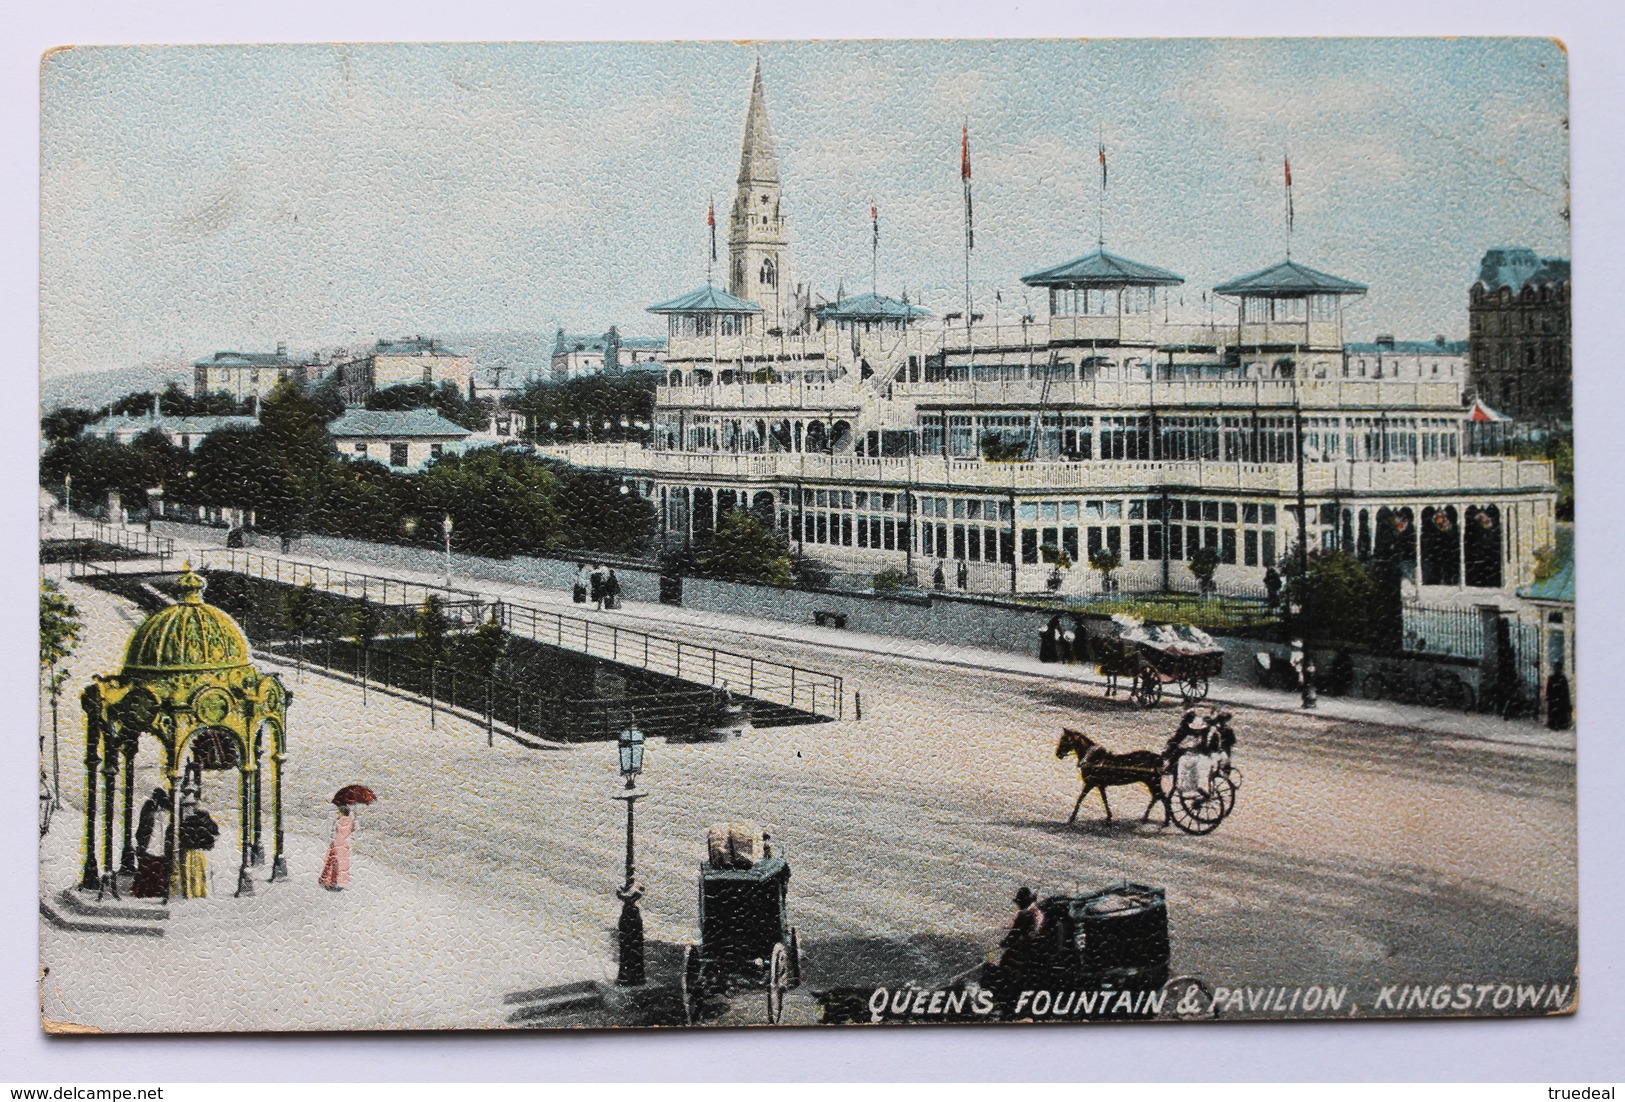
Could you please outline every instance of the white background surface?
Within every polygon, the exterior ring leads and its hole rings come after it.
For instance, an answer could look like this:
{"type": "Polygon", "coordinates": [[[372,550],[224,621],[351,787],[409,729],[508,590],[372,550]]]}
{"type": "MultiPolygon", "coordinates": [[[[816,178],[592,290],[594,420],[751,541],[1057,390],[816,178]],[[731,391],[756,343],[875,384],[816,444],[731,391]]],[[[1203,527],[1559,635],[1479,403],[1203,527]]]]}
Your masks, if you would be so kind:
{"type": "Polygon", "coordinates": [[[1366,0],[1345,10],[1308,3],[1098,3],[1028,2],[878,3],[724,4],[661,0],[551,8],[516,3],[286,0],[276,4],[54,2],[0,12],[0,311],[7,393],[0,407],[0,510],[12,534],[0,546],[0,573],[11,614],[0,638],[0,691],[7,717],[0,810],[0,1078],[13,1084],[257,1080],[852,1079],[1534,1080],[1556,1084],[1618,1079],[1625,1075],[1625,940],[1622,837],[1625,832],[1625,779],[1619,726],[1625,651],[1611,625],[1625,622],[1617,567],[1622,448],[1621,265],[1621,21],[1614,3],[1366,0]],[[36,945],[34,723],[34,577],[38,59],[45,48],[70,43],[501,40],[550,38],[949,37],[1149,36],[1156,35],[1536,34],[1560,37],[1570,48],[1573,136],[1576,395],[1584,636],[1580,646],[1581,777],[1581,1008],[1577,1017],[1535,1021],[1090,1027],[1086,1026],[800,1031],[453,1034],[49,1039],[39,1032],[35,994],[36,945]]]}

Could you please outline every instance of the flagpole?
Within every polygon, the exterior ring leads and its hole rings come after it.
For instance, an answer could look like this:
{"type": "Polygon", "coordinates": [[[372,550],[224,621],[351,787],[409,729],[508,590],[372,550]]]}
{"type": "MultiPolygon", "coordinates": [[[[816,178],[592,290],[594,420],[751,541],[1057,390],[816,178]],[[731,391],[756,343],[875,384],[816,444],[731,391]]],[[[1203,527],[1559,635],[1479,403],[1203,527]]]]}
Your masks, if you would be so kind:
{"type": "Polygon", "coordinates": [[[1286,257],[1289,261],[1291,257],[1291,240],[1294,218],[1292,195],[1292,177],[1291,173],[1289,155],[1283,154],[1286,208],[1286,257]]]}
{"type": "Polygon", "coordinates": [[[717,259],[716,236],[714,209],[714,196],[708,202],[708,224],[710,240],[710,250],[707,269],[707,278],[708,286],[713,285],[714,275],[714,265],[717,259]]]}
{"type": "Polygon", "coordinates": [[[871,215],[873,231],[872,236],[872,293],[878,295],[878,218],[877,207],[872,199],[871,204],[871,215]]]}
{"type": "Polygon", "coordinates": [[[971,344],[972,302],[970,271],[971,251],[974,247],[973,213],[971,187],[971,173],[968,149],[968,119],[962,124],[962,178],[966,225],[965,229],[964,278],[965,319],[967,332],[967,346],[971,344]]]}
{"type": "Polygon", "coordinates": [[[1098,141],[1100,173],[1100,188],[1097,203],[1097,245],[1100,250],[1104,252],[1103,211],[1107,177],[1107,168],[1103,135],[1103,131],[1100,131],[1098,141]]]}

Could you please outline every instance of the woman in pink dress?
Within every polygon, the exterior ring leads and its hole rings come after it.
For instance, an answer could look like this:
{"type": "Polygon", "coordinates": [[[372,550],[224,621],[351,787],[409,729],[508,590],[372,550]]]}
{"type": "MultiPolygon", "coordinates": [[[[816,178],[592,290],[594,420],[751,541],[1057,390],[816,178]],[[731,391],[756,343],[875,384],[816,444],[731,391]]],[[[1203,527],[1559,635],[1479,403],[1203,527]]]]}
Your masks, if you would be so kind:
{"type": "Polygon", "coordinates": [[[354,830],[355,820],[349,805],[340,805],[330,844],[318,883],[329,891],[339,891],[348,885],[350,877],[350,838],[354,830]]]}

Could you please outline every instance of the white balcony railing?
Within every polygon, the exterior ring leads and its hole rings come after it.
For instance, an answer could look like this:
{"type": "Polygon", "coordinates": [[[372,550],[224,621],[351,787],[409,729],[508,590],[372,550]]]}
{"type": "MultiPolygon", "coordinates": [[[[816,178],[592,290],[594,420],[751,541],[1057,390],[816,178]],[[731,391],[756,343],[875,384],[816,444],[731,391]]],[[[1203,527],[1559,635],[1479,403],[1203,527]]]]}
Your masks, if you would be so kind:
{"type": "MultiPolygon", "coordinates": [[[[1267,464],[1212,461],[1111,461],[999,463],[934,456],[870,458],[856,456],[789,453],[717,453],[662,451],[618,444],[548,446],[544,452],[578,466],[606,469],[656,479],[737,481],[744,480],[799,481],[952,488],[1023,493],[1131,492],[1137,488],[1176,486],[1207,492],[1289,496],[1296,493],[1296,465],[1289,463],[1267,464]]],[[[1454,460],[1422,462],[1307,463],[1305,467],[1305,492],[1317,498],[1339,493],[1381,494],[1530,492],[1555,489],[1549,462],[1500,457],[1466,457],[1454,460]]]]}

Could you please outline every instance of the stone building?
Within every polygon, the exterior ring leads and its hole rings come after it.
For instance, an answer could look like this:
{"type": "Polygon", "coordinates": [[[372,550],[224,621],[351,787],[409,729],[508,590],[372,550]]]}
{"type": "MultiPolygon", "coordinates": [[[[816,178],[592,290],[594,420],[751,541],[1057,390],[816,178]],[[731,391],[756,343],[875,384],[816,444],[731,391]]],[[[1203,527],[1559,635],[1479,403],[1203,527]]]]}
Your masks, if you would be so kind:
{"type": "Polygon", "coordinates": [[[1565,430],[1573,421],[1569,259],[1539,257],[1527,247],[1489,249],[1482,259],[1479,275],[1469,292],[1470,354],[1470,384],[1477,397],[1527,427],[1565,430]]]}

